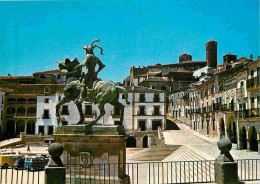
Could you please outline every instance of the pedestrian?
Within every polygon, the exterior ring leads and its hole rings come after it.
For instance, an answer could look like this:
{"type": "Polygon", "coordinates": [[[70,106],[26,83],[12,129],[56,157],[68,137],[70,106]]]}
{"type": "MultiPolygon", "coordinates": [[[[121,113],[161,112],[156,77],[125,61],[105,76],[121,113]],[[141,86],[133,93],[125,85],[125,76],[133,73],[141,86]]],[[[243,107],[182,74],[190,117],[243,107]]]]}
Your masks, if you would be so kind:
{"type": "Polygon", "coordinates": [[[28,152],[30,152],[30,146],[28,144],[27,151],[28,152]]]}

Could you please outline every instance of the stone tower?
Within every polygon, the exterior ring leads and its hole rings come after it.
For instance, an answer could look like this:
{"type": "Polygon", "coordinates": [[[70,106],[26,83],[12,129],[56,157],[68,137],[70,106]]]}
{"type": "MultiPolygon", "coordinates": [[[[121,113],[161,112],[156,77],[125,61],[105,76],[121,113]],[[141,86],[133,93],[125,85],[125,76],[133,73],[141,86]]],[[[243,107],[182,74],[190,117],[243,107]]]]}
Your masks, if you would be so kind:
{"type": "Polygon", "coordinates": [[[188,54],[185,53],[179,56],[179,63],[181,63],[187,61],[192,61],[192,56],[188,54]]]}
{"type": "Polygon", "coordinates": [[[207,66],[215,68],[217,67],[217,42],[213,40],[211,40],[207,42],[206,45],[206,60],[207,66]]]}

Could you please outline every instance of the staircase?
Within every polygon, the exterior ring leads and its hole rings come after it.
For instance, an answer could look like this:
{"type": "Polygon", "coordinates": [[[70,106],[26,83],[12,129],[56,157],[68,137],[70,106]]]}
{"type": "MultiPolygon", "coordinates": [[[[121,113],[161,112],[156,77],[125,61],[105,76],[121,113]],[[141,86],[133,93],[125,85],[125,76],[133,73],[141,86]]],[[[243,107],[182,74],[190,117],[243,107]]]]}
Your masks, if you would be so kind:
{"type": "Polygon", "coordinates": [[[164,159],[163,158],[162,162],[168,162],[168,164],[164,164],[163,168],[165,171],[168,170],[168,174],[164,174],[164,178],[168,178],[168,180],[172,183],[179,183],[200,182],[208,182],[214,180],[214,161],[208,161],[200,154],[194,152],[194,148],[191,149],[189,146],[181,146],[180,148],[164,159]]]}
{"type": "Polygon", "coordinates": [[[138,161],[161,161],[166,157],[168,156],[175,151],[181,146],[179,145],[158,145],[160,146],[149,148],[147,148],[130,157],[129,160],[138,161]]]}

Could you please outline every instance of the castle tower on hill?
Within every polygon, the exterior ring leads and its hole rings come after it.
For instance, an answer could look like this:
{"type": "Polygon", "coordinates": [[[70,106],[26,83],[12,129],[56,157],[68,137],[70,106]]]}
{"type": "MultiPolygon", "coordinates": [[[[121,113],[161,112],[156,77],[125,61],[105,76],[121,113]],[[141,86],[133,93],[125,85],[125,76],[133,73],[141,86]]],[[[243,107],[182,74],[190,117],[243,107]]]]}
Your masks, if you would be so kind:
{"type": "Polygon", "coordinates": [[[207,42],[206,45],[206,60],[207,66],[215,68],[217,67],[217,42],[213,40],[211,40],[207,42]]]}
{"type": "Polygon", "coordinates": [[[179,56],[179,63],[181,63],[187,61],[192,61],[192,56],[188,54],[185,53],[179,56]]]}

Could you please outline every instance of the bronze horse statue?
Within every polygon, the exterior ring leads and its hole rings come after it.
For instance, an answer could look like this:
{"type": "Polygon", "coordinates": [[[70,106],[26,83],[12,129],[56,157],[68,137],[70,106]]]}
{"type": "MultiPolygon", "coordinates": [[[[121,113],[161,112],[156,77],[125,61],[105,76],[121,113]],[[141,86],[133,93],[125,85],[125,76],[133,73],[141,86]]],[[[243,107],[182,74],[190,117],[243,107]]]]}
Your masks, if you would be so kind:
{"type": "MultiPolygon", "coordinates": [[[[92,126],[106,113],[104,108],[105,104],[109,103],[110,104],[120,109],[121,116],[120,117],[120,124],[122,125],[124,117],[124,105],[119,102],[119,92],[122,92],[125,96],[126,103],[129,104],[131,103],[128,100],[128,94],[125,88],[115,85],[115,83],[108,81],[98,80],[93,83],[92,89],[88,89],[87,94],[87,101],[95,103],[98,107],[101,113],[88,125],[92,126]]],[[[80,94],[81,88],[80,84],[81,82],[82,68],[75,68],[79,63],[78,59],[76,58],[71,61],[70,59],[66,58],[64,62],[59,62],[58,66],[60,70],[66,70],[68,71],[60,74],[66,75],[66,78],[64,92],[64,97],[57,103],[56,108],[56,112],[57,122],[60,123],[60,115],[59,111],[61,106],[62,105],[71,101],[74,101],[78,109],[80,117],[80,121],[76,124],[82,124],[84,120],[83,112],[81,103],[77,101],[80,94]]]]}

